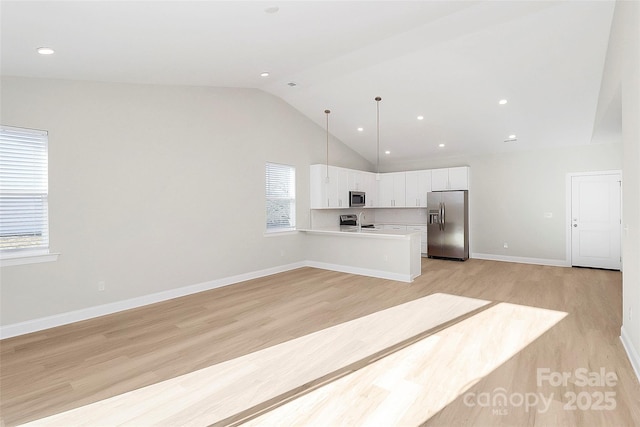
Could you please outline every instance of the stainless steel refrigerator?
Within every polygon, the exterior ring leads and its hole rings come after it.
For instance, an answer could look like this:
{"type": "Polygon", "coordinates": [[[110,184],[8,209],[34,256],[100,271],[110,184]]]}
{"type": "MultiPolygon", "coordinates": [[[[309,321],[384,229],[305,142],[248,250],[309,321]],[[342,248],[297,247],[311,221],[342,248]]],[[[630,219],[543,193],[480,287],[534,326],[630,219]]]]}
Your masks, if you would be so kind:
{"type": "Polygon", "coordinates": [[[428,242],[427,255],[431,258],[446,258],[462,260],[468,259],[469,255],[468,232],[468,191],[443,191],[441,192],[429,192],[427,196],[428,219],[427,230],[427,238],[428,242]]]}

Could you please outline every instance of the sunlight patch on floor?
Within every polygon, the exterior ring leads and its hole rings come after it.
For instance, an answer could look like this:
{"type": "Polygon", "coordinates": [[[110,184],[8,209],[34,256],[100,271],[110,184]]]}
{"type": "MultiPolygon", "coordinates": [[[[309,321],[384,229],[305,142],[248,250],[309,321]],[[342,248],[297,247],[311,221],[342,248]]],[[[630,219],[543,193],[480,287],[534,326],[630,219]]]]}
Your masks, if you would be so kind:
{"type": "MultiPolygon", "coordinates": [[[[489,301],[446,294],[433,294],[261,350],[193,372],[32,422],[24,425],[50,426],[103,425],[208,425],[219,422],[296,390],[301,390],[308,384],[423,333],[488,305],[489,301]]],[[[410,381],[399,395],[396,390],[394,399],[400,399],[414,387],[410,381]]],[[[384,387],[375,386],[383,391],[377,395],[384,406],[386,392],[384,387]]],[[[362,404],[372,406],[377,389],[371,392],[372,399],[362,404]]],[[[364,414],[366,408],[357,408],[364,414]]]]}
{"type": "Polygon", "coordinates": [[[367,426],[420,425],[466,391],[565,317],[568,313],[505,303],[501,303],[390,355],[357,371],[276,408],[244,424],[246,427],[272,425],[303,426],[352,425],[367,426]]]}

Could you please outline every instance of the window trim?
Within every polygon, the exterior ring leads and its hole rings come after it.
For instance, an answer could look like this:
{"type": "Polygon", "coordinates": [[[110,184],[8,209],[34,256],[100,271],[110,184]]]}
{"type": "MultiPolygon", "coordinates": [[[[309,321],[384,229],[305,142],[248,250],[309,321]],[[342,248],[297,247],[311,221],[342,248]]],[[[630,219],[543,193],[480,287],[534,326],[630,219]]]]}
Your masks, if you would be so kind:
{"type": "Polygon", "coordinates": [[[13,253],[8,253],[0,256],[0,267],[5,267],[10,266],[32,264],[39,263],[52,262],[56,262],[60,253],[53,253],[43,250],[33,251],[21,251],[13,253]]]}
{"type": "Polygon", "coordinates": [[[290,235],[296,234],[299,232],[297,228],[282,228],[278,229],[267,230],[264,232],[264,236],[267,237],[290,235]]]}
{"type": "Polygon", "coordinates": [[[295,233],[297,229],[297,181],[296,166],[288,164],[275,162],[265,161],[265,208],[268,201],[274,197],[268,197],[266,192],[267,180],[266,174],[268,165],[283,166],[291,169],[293,173],[293,197],[290,199],[293,203],[293,226],[285,227],[278,227],[268,228],[268,216],[265,211],[265,228],[264,235],[269,236],[289,234],[295,233]]]}
{"type": "MultiPolygon", "coordinates": [[[[46,222],[47,246],[38,248],[20,248],[13,250],[0,251],[0,267],[49,262],[57,261],[59,253],[51,252],[49,237],[50,230],[49,217],[49,191],[47,187],[45,195],[46,201],[46,222]]],[[[46,169],[46,173],[48,177],[49,164],[48,159],[49,150],[48,131],[37,129],[17,127],[15,126],[1,125],[2,129],[10,131],[26,132],[35,134],[46,135],[47,139],[45,143],[47,159],[46,169]]]]}

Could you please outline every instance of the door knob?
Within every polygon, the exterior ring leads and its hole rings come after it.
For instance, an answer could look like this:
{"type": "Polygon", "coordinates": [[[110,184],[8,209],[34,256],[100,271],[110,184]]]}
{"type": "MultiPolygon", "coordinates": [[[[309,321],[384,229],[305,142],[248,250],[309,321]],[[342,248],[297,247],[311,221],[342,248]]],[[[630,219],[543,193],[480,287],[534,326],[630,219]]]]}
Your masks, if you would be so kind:
{"type": "Polygon", "coordinates": [[[577,224],[573,224],[573,227],[577,227],[578,225],[577,224]]]}

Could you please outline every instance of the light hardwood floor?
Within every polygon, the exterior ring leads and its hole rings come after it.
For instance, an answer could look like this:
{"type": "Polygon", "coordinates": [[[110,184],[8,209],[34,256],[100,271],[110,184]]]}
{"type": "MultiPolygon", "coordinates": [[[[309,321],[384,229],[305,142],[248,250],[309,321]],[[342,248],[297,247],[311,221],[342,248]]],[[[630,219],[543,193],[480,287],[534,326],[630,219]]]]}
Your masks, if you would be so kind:
{"type": "Polygon", "coordinates": [[[50,417],[37,420],[36,425],[41,426],[75,425],[81,419],[84,425],[138,425],[171,426],[227,425],[254,415],[262,409],[267,409],[315,386],[330,382],[335,378],[358,370],[401,346],[455,323],[464,317],[475,315],[484,307],[493,305],[487,301],[440,293],[436,293],[334,326],[183,375],[50,417]]]}
{"type": "Polygon", "coordinates": [[[438,292],[550,309],[569,313],[565,318],[539,338],[484,377],[468,390],[477,394],[503,388],[508,393],[553,393],[556,397],[549,411],[543,414],[512,406],[504,416],[493,412],[494,408],[468,405],[462,394],[425,421],[427,425],[640,425],[640,389],[618,338],[621,324],[621,276],[619,272],[549,267],[471,260],[464,263],[423,259],[423,275],[410,284],[305,268],[142,308],[7,340],[0,341],[0,416],[7,426],[39,419],[160,382],[191,372],[438,292]],[[579,369],[614,371],[618,379],[615,386],[601,389],[615,393],[616,408],[612,410],[564,410],[564,392],[589,390],[571,383],[558,387],[536,385],[537,368],[547,368],[555,372],[572,372],[579,369]]]}
{"type": "MultiPolygon", "coordinates": [[[[245,427],[282,424],[300,426],[330,426],[343,425],[374,426],[416,426],[429,419],[460,395],[467,395],[468,405],[484,404],[483,398],[469,392],[469,388],[560,321],[568,314],[563,312],[500,302],[457,322],[352,373],[269,411],[246,423],[245,427]]],[[[545,396],[545,402],[535,401],[527,395],[532,410],[544,413],[547,407],[544,403],[552,398],[545,396]]],[[[495,409],[507,409],[506,405],[495,409]]]]}

